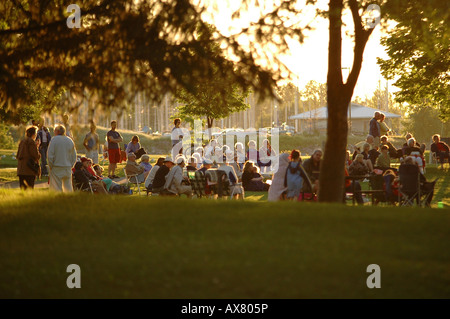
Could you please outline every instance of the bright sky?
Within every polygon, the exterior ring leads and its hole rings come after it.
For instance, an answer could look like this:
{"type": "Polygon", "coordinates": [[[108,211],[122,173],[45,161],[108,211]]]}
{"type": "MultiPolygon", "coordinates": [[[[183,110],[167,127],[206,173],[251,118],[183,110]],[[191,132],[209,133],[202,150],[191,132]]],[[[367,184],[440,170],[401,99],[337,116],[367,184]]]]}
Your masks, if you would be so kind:
{"type": "MultiPolygon", "coordinates": [[[[291,56],[284,59],[285,63],[293,73],[298,76],[298,84],[301,90],[311,80],[326,84],[328,51],[328,20],[323,18],[314,18],[315,9],[318,7],[322,9],[328,9],[328,1],[324,0],[319,0],[317,5],[302,6],[304,14],[302,17],[301,25],[308,25],[314,28],[310,31],[305,31],[305,40],[303,44],[293,41],[289,43],[291,51],[291,56]]],[[[354,92],[353,99],[357,96],[363,98],[366,96],[370,97],[379,84],[379,80],[382,88],[386,87],[386,80],[381,76],[379,68],[376,62],[376,57],[387,58],[384,48],[380,43],[381,31],[379,24],[373,32],[366,46],[364,54],[362,68],[354,92]]],[[[216,3],[220,16],[215,15],[216,24],[220,31],[226,34],[236,22],[231,22],[231,17],[227,14],[230,5],[233,9],[239,8],[240,0],[204,0],[212,2],[217,1],[216,3]]],[[[353,60],[353,39],[345,35],[346,31],[351,34],[353,33],[353,24],[350,11],[348,9],[344,14],[344,22],[346,25],[343,29],[342,62],[342,67],[351,67],[353,60]]],[[[253,13],[244,18],[256,20],[258,16],[254,10],[253,13]]],[[[349,70],[344,68],[343,73],[344,81],[348,75],[349,70]]],[[[389,84],[389,92],[397,90],[389,84]]],[[[262,3],[267,4],[269,0],[262,3]]]]}

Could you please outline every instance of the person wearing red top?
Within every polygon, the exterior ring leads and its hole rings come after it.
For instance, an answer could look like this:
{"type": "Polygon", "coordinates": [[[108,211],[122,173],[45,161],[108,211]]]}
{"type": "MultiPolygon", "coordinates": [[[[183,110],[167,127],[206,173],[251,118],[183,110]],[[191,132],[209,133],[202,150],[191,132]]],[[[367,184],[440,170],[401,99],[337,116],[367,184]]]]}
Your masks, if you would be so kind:
{"type": "Polygon", "coordinates": [[[442,169],[445,158],[449,160],[449,153],[450,149],[448,145],[445,143],[440,141],[440,136],[439,134],[435,134],[432,138],[434,142],[431,146],[431,152],[436,154],[436,158],[439,159],[442,169]]]}

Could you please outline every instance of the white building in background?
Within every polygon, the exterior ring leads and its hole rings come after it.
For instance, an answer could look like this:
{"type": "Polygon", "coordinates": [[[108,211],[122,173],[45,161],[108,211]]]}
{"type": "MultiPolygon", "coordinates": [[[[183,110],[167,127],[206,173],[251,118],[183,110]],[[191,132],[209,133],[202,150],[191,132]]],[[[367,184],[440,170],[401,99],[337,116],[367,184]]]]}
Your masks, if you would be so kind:
{"type": "MultiPolygon", "coordinates": [[[[391,119],[401,118],[401,115],[396,114],[389,112],[360,105],[352,102],[348,114],[348,119],[351,123],[351,133],[360,133],[367,134],[369,131],[369,121],[373,118],[374,112],[378,111],[384,113],[386,123],[391,127],[391,119]]],[[[294,115],[288,118],[294,120],[299,120],[299,132],[303,132],[326,131],[327,126],[328,110],[327,106],[325,106],[320,108],[294,115]]]]}

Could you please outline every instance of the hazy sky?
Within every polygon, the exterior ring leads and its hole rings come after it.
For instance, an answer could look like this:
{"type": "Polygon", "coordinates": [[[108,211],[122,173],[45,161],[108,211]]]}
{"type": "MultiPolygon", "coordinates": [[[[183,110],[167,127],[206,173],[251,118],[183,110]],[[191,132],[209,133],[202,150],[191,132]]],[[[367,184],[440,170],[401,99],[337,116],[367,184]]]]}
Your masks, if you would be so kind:
{"type": "MultiPolygon", "coordinates": [[[[308,81],[313,80],[323,83],[326,83],[328,56],[328,20],[323,18],[315,18],[315,8],[328,9],[328,0],[319,0],[317,5],[313,6],[306,6],[301,5],[303,12],[300,25],[309,25],[315,29],[305,32],[305,40],[303,44],[294,41],[290,42],[291,56],[284,59],[285,63],[294,73],[298,75],[300,89],[302,89],[308,81]]],[[[376,62],[377,57],[387,58],[383,47],[380,43],[381,31],[379,24],[373,32],[366,46],[362,67],[354,93],[353,98],[357,96],[363,98],[367,95],[368,97],[372,96],[372,92],[378,87],[380,81],[383,88],[386,86],[386,80],[381,76],[379,68],[376,62]]],[[[216,11],[220,13],[215,15],[216,25],[222,33],[232,32],[231,30],[233,25],[239,27],[239,24],[231,20],[229,13],[231,8],[235,9],[239,8],[241,0],[205,0],[206,2],[215,3],[216,11]]],[[[346,31],[351,34],[353,33],[353,24],[350,11],[348,9],[344,15],[344,22],[346,25],[343,29],[342,62],[342,67],[351,67],[353,59],[353,39],[345,35],[346,31]]],[[[243,21],[251,19],[256,20],[259,15],[255,9],[251,14],[244,16],[243,21]]],[[[348,75],[349,69],[344,69],[343,73],[344,81],[348,75]]],[[[270,3],[270,0],[264,0],[264,4],[270,3]]],[[[391,92],[395,90],[391,85],[389,89],[391,92]]]]}

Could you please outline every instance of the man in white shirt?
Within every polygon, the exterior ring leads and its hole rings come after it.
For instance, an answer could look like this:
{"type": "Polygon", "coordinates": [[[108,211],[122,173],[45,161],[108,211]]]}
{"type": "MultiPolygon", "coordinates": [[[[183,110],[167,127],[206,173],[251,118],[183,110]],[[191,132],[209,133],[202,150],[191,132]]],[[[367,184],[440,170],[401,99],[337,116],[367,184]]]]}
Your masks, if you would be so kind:
{"type": "Polygon", "coordinates": [[[185,165],[185,157],[181,156],[177,158],[176,163],[177,165],[173,167],[167,175],[165,184],[164,189],[173,194],[179,194],[177,195],[185,194],[190,198],[192,195],[192,189],[190,185],[184,185],[182,180],[188,180],[183,177],[183,168],[185,165]]]}
{"type": "Polygon", "coordinates": [[[57,125],[54,130],[55,136],[51,139],[47,153],[47,157],[50,170],[49,179],[49,186],[51,190],[67,192],[73,192],[72,181],[72,168],[76,162],[76,149],[73,140],[65,135],[66,131],[64,125],[57,125]]]}

